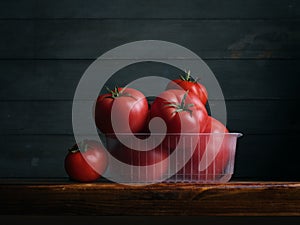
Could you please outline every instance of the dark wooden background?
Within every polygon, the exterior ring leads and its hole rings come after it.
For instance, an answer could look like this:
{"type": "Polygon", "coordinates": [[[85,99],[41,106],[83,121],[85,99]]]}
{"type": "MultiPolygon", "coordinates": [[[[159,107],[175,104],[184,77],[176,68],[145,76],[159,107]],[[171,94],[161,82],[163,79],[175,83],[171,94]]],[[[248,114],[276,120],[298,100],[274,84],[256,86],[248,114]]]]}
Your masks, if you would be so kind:
{"type": "MultiPolygon", "coordinates": [[[[300,24],[300,0],[229,0],[225,1],[209,0],[196,1],[168,0],[143,1],[137,0],[122,1],[118,0],[55,0],[49,1],[27,0],[0,0],[0,177],[66,177],[63,165],[63,161],[69,147],[74,143],[71,120],[71,112],[72,100],[76,86],[85,69],[100,55],[113,48],[131,41],[154,39],[175,42],[192,50],[204,60],[215,74],[223,90],[228,110],[228,128],[232,131],[239,131],[245,135],[238,141],[234,180],[300,180],[299,146],[300,134],[299,104],[300,24]]],[[[157,63],[143,63],[126,68],[120,72],[119,85],[123,85],[126,79],[133,79],[137,74],[150,75],[157,72],[172,79],[178,75],[176,69],[157,63]]]]}

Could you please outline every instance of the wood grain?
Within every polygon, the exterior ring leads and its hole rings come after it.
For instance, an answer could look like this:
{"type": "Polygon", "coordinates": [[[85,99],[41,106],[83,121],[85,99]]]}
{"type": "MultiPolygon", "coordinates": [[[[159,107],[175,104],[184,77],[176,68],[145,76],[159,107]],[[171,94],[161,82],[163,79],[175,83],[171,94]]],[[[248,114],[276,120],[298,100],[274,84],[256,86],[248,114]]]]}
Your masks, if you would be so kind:
{"type": "Polygon", "coordinates": [[[10,183],[6,181],[1,181],[0,190],[0,195],[3,203],[0,206],[1,214],[12,215],[12,214],[27,215],[227,215],[260,216],[264,215],[273,216],[293,216],[300,215],[300,183],[276,183],[274,182],[250,183],[204,184],[157,184],[146,186],[127,186],[111,183],[101,183],[83,184],[64,182],[51,184],[50,182],[34,183],[10,183]]]}
{"type": "Polygon", "coordinates": [[[203,1],[190,1],[186,2],[179,0],[154,0],[146,2],[142,2],[138,0],[129,0],[125,1],[119,0],[112,0],[108,1],[100,0],[73,0],[53,1],[49,2],[47,1],[25,0],[20,0],[16,1],[1,1],[0,6],[0,18],[16,18],[20,19],[37,18],[43,19],[48,18],[54,19],[61,18],[75,19],[82,18],[92,19],[101,18],[137,18],[160,19],[170,18],[175,19],[205,18],[206,19],[215,18],[230,19],[234,18],[253,19],[277,19],[299,17],[299,2],[292,0],[246,0],[242,2],[238,0],[230,0],[223,2],[217,0],[203,1]]]}
{"type": "Polygon", "coordinates": [[[53,59],[94,59],[109,50],[123,44],[134,41],[143,40],[163,40],[176,43],[190,49],[202,58],[226,58],[230,59],[241,58],[252,58],[256,59],[267,58],[299,58],[299,20],[281,20],[277,21],[261,20],[257,21],[239,20],[230,21],[222,20],[144,20],[140,19],[138,20],[10,20],[6,21],[0,20],[0,43],[0,59],[30,58],[53,59]]]}

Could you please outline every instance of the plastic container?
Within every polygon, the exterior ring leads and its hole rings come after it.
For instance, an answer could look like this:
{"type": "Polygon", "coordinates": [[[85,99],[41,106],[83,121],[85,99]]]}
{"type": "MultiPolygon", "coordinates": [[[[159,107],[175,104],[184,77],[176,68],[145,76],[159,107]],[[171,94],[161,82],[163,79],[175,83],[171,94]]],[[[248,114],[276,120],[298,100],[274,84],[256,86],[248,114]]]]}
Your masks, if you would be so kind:
{"type": "Polygon", "coordinates": [[[238,137],[242,137],[242,133],[190,133],[186,134],[153,134],[150,138],[149,134],[117,134],[117,137],[105,137],[105,144],[111,156],[106,177],[121,183],[149,183],[166,182],[205,183],[221,183],[228,182],[232,177],[234,170],[235,156],[238,137]]]}

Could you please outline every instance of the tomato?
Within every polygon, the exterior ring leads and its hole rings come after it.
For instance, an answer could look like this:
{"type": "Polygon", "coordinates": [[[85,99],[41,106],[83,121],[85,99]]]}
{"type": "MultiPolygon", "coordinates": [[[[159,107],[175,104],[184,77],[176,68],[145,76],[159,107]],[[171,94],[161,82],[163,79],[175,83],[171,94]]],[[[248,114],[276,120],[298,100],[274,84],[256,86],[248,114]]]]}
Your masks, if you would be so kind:
{"type": "Polygon", "coordinates": [[[189,90],[189,93],[191,93],[199,97],[201,101],[204,105],[207,103],[208,98],[208,94],[206,89],[205,86],[200,83],[196,81],[192,81],[190,76],[190,72],[189,70],[184,78],[184,76],[180,76],[180,79],[176,79],[172,81],[168,84],[166,89],[182,89],[186,91],[189,90]]]}
{"type": "Polygon", "coordinates": [[[119,163],[115,164],[111,164],[110,170],[115,173],[119,173],[122,178],[126,181],[143,182],[153,182],[160,181],[163,177],[167,175],[168,167],[168,158],[167,160],[168,155],[166,151],[160,146],[154,149],[146,151],[140,151],[129,148],[123,145],[119,145],[119,148],[115,148],[115,149],[111,154],[117,159],[122,162],[132,166],[139,166],[134,170],[130,167],[125,168],[119,165],[119,163]]]}
{"type": "Polygon", "coordinates": [[[108,158],[106,152],[102,146],[98,142],[91,140],[85,140],[79,144],[76,144],[69,149],[69,153],[66,155],[64,163],[65,169],[70,178],[73,180],[84,182],[91,182],[96,180],[101,177],[101,175],[105,172],[108,162],[108,158]],[[80,145],[80,150],[79,148],[80,145]]]}
{"type": "Polygon", "coordinates": [[[164,150],[160,146],[154,149],[146,151],[140,151],[128,148],[128,147],[121,145],[120,144],[119,148],[112,152],[112,155],[119,160],[123,162],[131,165],[140,166],[152,165],[159,162],[167,157],[164,150]]]}
{"type": "Polygon", "coordinates": [[[146,121],[143,128],[140,133],[140,134],[136,135],[140,138],[142,137],[141,134],[146,134],[144,135],[147,137],[150,133],[150,131],[148,125],[149,125],[150,117],[150,109],[148,109],[148,111],[146,121]]]}
{"type": "Polygon", "coordinates": [[[186,179],[203,180],[212,181],[220,176],[224,171],[228,163],[230,152],[230,136],[225,134],[228,133],[228,129],[219,121],[209,116],[207,120],[207,124],[206,128],[202,134],[199,134],[199,141],[191,158],[188,162],[178,173],[178,175],[185,176],[186,179]],[[206,168],[199,168],[203,166],[206,168]]]}
{"type": "MultiPolygon", "coordinates": [[[[189,93],[188,95],[186,91],[173,89],[162,92],[154,101],[151,106],[150,117],[152,119],[155,117],[159,117],[164,120],[167,129],[167,133],[166,138],[163,142],[164,146],[165,147],[172,151],[176,146],[177,142],[179,139],[180,135],[187,133],[196,133],[203,132],[206,126],[207,119],[208,115],[205,107],[197,96],[189,93]]],[[[161,123],[157,122],[152,124],[155,132],[159,133],[161,128],[161,123]]]]}
{"type": "Polygon", "coordinates": [[[95,107],[95,122],[97,127],[101,132],[105,134],[114,136],[115,133],[136,133],[140,132],[144,129],[147,122],[148,114],[148,103],[146,98],[140,91],[130,88],[116,88],[109,93],[101,95],[97,98],[97,101],[95,107]]]}

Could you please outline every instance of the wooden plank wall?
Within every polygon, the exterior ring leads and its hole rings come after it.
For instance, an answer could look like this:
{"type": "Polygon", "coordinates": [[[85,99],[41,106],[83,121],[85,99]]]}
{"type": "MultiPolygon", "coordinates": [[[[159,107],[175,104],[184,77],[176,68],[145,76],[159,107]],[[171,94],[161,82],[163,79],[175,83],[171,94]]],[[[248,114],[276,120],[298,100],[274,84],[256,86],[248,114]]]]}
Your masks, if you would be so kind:
{"type": "MultiPolygon", "coordinates": [[[[296,0],[229,0],[225,1],[209,0],[192,1],[172,0],[159,0],[149,1],[129,0],[125,1],[117,0],[104,1],[88,0],[57,0],[49,1],[27,0],[5,0],[0,2],[0,139],[1,143],[0,166],[0,177],[65,177],[63,162],[67,148],[74,143],[71,120],[71,105],[76,86],[83,73],[96,57],[119,45],[136,40],[156,39],[175,42],[192,50],[204,60],[215,74],[223,90],[228,110],[228,128],[232,131],[239,131],[245,135],[238,141],[234,180],[299,180],[300,163],[296,155],[299,155],[300,123],[298,106],[300,98],[298,90],[299,81],[300,31],[300,2],[296,0]]],[[[141,63],[122,70],[112,79],[110,85],[117,82],[120,86],[126,84],[126,80],[132,80],[142,73],[145,76],[157,73],[169,78],[175,78],[179,73],[175,68],[157,63],[141,63]]]]}

